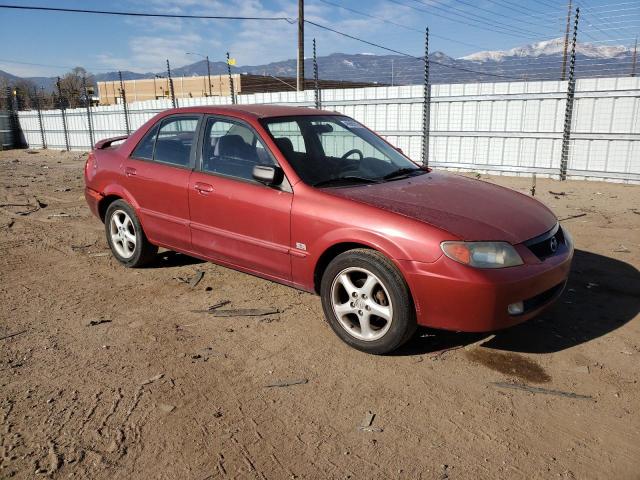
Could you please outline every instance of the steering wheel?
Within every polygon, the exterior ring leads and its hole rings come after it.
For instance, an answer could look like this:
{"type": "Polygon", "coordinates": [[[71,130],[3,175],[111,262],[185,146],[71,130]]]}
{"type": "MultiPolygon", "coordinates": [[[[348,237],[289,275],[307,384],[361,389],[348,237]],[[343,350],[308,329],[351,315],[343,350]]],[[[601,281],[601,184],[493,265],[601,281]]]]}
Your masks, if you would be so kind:
{"type": "Polygon", "coordinates": [[[350,150],[341,156],[341,159],[346,159],[353,154],[356,153],[360,156],[359,160],[362,160],[364,156],[360,149],[352,149],[350,150]]]}

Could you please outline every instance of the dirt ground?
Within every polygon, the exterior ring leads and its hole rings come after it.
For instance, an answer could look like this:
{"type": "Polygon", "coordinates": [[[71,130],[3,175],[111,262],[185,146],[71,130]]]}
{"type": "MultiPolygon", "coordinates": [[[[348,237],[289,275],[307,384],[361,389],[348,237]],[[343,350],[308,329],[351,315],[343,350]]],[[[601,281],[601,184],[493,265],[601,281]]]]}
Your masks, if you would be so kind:
{"type": "MultiPolygon", "coordinates": [[[[578,249],[569,285],[560,301],[534,321],[493,335],[468,335],[424,330],[405,348],[393,356],[369,356],[344,346],[324,322],[318,297],[168,251],[150,269],[123,269],[108,253],[102,224],[90,214],[83,199],[83,153],[0,151],[0,478],[181,479],[245,478],[400,479],[594,478],[639,479],[640,467],[640,186],[538,179],[536,196],[551,207],[573,234],[578,249]],[[231,301],[225,308],[271,308],[281,313],[252,317],[218,317],[197,311],[222,301],[231,301]],[[179,279],[191,279],[200,269],[205,275],[195,288],[179,279]],[[299,384],[269,387],[295,380],[299,384]]],[[[482,176],[486,179],[527,192],[531,179],[482,176]]]]}

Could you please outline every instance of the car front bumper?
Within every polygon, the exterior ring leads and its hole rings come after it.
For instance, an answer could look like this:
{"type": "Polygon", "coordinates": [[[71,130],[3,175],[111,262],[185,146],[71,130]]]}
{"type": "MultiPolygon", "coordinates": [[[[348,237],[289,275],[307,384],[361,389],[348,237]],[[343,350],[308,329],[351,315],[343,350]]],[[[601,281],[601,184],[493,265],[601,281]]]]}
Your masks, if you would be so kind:
{"type": "Polygon", "coordinates": [[[565,244],[554,255],[541,261],[524,245],[515,246],[524,261],[524,265],[500,269],[479,269],[460,264],[443,255],[433,263],[424,263],[412,261],[399,261],[415,302],[418,324],[440,329],[469,332],[485,332],[497,330],[521,323],[535,316],[560,296],[568,279],[573,255],[573,245],[565,244]],[[523,301],[524,312],[514,316],[508,313],[508,305],[523,301]]]}

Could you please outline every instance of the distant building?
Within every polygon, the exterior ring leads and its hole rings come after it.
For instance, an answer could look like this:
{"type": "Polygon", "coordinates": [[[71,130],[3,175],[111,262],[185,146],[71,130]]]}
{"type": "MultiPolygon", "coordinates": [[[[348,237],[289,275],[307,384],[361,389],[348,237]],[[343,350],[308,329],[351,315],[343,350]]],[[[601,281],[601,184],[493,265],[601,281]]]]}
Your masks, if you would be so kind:
{"type": "MultiPolygon", "coordinates": [[[[211,75],[211,87],[208,86],[208,76],[177,77],[172,78],[176,98],[200,97],[213,96],[229,96],[231,91],[229,75],[211,75]]],[[[294,90],[296,86],[296,79],[291,77],[278,77],[266,75],[240,74],[232,74],[235,94],[244,94],[294,90]]],[[[128,102],[151,100],[166,98],[170,98],[170,90],[168,78],[158,77],[147,79],[127,80],[123,82],[126,96],[128,102]]],[[[108,105],[120,103],[121,99],[120,84],[119,80],[97,82],[99,101],[100,105],[108,105]]],[[[384,85],[373,82],[354,82],[334,80],[319,80],[319,85],[322,89],[345,88],[353,88],[384,85]]],[[[311,79],[305,79],[305,89],[314,89],[314,81],[311,79]]]]}

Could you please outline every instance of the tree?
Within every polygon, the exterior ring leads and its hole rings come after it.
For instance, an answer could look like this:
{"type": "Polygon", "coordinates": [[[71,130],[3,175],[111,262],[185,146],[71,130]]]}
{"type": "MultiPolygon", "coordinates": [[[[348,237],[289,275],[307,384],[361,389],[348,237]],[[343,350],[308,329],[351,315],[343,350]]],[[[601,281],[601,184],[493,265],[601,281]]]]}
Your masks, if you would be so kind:
{"type": "Polygon", "coordinates": [[[88,73],[83,67],[76,67],[59,79],[60,90],[63,98],[63,103],[66,107],[73,108],[83,105],[84,101],[83,82],[83,78],[86,78],[87,87],[93,87],[95,84],[95,80],[92,74],[88,73]]]}
{"type": "Polygon", "coordinates": [[[19,79],[12,85],[15,102],[15,107],[19,110],[25,110],[32,109],[36,107],[35,97],[36,93],[36,86],[34,82],[24,79],[19,79]]]}

